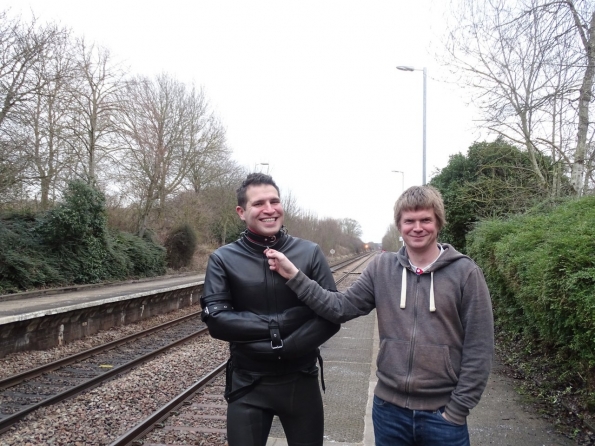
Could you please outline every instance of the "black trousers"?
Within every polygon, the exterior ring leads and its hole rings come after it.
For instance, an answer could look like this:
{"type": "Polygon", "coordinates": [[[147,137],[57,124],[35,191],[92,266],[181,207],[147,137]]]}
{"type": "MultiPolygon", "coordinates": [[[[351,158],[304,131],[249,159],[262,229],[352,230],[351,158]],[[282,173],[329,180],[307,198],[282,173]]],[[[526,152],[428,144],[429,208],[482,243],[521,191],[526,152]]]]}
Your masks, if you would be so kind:
{"type": "MultiPolygon", "coordinates": [[[[229,446],[266,446],[274,415],[278,416],[284,430],[289,446],[323,446],[324,416],[321,395],[318,380],[318,368],[314,366],[311,370],[284,375],[270,376],[262,376],[257,383],[248,393],[229,403],[227,414],[227,433],[229,446]]],[[[231,386],[232,391],[245,387],[254,382],[254,376],[234,369],[232,373],[231,386]]]]}

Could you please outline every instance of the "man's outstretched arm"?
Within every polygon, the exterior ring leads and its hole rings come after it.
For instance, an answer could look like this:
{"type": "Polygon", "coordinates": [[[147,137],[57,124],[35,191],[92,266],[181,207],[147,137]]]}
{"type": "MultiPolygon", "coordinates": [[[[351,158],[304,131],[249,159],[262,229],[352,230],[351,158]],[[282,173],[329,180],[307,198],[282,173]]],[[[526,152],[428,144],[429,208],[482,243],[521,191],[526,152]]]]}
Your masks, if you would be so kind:
{"type": "Polygon", "coordinates": [[[344,292],[326,290],[299,270],[283,253],[270,249],[264,251],[268,259],[270,269],[277,272],[283,277],[288,280],[286,284],[295,292],[299,299],[307,305],[316,313],[323,318],[335,323],[341,323],[369,313],[375,306],[374,290],[371,271],[367,268],[357,281],[350,288],[344,292]]]}

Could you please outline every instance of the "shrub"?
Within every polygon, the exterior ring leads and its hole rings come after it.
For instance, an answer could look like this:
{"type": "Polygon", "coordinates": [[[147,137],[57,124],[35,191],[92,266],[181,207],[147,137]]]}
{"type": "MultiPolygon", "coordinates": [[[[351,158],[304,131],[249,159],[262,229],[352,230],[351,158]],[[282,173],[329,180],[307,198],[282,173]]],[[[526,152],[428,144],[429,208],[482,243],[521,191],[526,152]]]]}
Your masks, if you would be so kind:
{"type": "Polygon", "coordinates": [[[481,222],[468,238],[468,253],[483,267],[492,294],[495,316],[504,330],[530,336],[535,343],[554,352],[581,373],[593,369],[595,365],[595,258],[595,196],[588,196],[578,200],[570,200],[548,211],[547,207],[531,213],[504,221],[493,220],[481,222]]]}
{"type": "Polygon", "coordinates": [[[62,275],[52,256],[40,248],[39,243],[35,238],[33,229],[36,224],[35,217],[31,214],[22,215],[14,214],[0,219],[0,261],[0,294],[21,291],[31,288],[48,286],[52,284],[62,284],[66,282],[66,278],[62,275]]]}
{"type": "MultiPolygon", "coordinates": [[[[459,154],[450,157],[448,165],[432,178],[430,184],[438,188],[442,194],[445,206],[447,223],[440,233],[440,240],[451,244],[462,252],[466,252],[466,237],[478,221],[485,218],[504,217],[525,212],[548,195],[550,191],[547,187],[543,187],[526,152],[498,138],[493,142],[476,142],[469,148],[466,156],[459,154]]],[[[537,160],[541,174],[547,177],[553,166],[550,159],[540,155],[537,160]]]]}
{"type": "Polygon", "coordinates": [[[16,213],[4,216],[0,222],[0,293],[14,292],[34,288],[64,285],[74,283],[93,283],[103,281],[121,280],[130,277],[145,277],[165,274],[165,250],[148,235],[142,238],[123,232],[110,232],[108,228],[103,194],[82,181],[70,183],[62,204],[40,216],[30,213],[16,213]]]}
{"type": "Polygon", "coordinates": [[[101,192],[82,181],[74,181],[69,184],[62,203],[50,211],[41,219],[37,232],[43,245],[54,252],[59,259],[66,275],[75,283],[94,283],[109,279],[124,279],[126,271],[121,263],[122,258],[115,254],[110,243],[104,197],[101,192]]]}
{"type": "Polygon", "coordinates": [[[164,248],[153,241],[148,231],[143,238],[137,236],[126,232],[118,232],[114,237],[114,242],[118,252],[125,256],[125,262],[128,276],[144,277],[148,277],[165,274],[166,252],[164,248]]]}
{"type": "Polygon", "coordinates": [[[166,257],[168,266],[174,269],[179,269],[188,266],[192,260],[195,251],[197,246],[197,239],[195,231],[187,224],[183,224],[173,229],[167,238],[164,244],[168,256],[166,257]]]}

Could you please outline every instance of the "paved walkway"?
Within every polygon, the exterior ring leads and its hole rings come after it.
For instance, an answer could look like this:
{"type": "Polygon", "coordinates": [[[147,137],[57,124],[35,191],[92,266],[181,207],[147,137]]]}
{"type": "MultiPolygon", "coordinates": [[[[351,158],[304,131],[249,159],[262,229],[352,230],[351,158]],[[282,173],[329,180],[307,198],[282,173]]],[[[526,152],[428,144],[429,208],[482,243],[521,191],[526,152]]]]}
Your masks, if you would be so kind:
{"type": "MultiPolygon", "coordinates": [[[[323,397],[325,408],[325,446],[374,446],[374,441],[371,417],[371,402],[376,381],[375,364],[378,342],[375,312],[342,325],[342,330],[323,346],[324,374],[327,389],[323,397]]],[[[468,422],[472,446],[568,446],[576,444],[567,438],[555,433],[553,426],[533,412],[531,408],[526,406],[515,390],[513,381],[500,373],[500,364],[495,365],[480,404],[471,413],[468,422]]],[[[279,423],[275,420],[267,446],[288,446],[279,423]]]]}

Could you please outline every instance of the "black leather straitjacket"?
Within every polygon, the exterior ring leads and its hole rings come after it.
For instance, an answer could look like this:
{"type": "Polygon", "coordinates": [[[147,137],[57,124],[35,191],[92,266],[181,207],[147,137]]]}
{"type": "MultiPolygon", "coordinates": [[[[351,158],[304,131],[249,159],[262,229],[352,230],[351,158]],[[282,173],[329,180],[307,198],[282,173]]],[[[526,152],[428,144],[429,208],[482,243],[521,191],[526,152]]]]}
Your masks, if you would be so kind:
{"type": "MultiPolygon", "coordinates": [[[[294,292],[286,286],[286,280],[276,272],[271,271],[264,253],[266,246],[251,241],[245,232],[240,239],[216,250],[209,258],[201,300],[203,321],[207,324],[212,337],[230,342],[231,362],[234,368],[265,375],[285,374],[308,369],[314,366],[319,355],[319,347],[339,330],[340,326],[318,316],[298,299],[294,292]]],[[[319,246],[312,242],[291,236],[281,231],[272,241],[270,247],[283,253],[303,272],[326,289],[336,290],[336,285],[326,260],[319,246]]]]}

